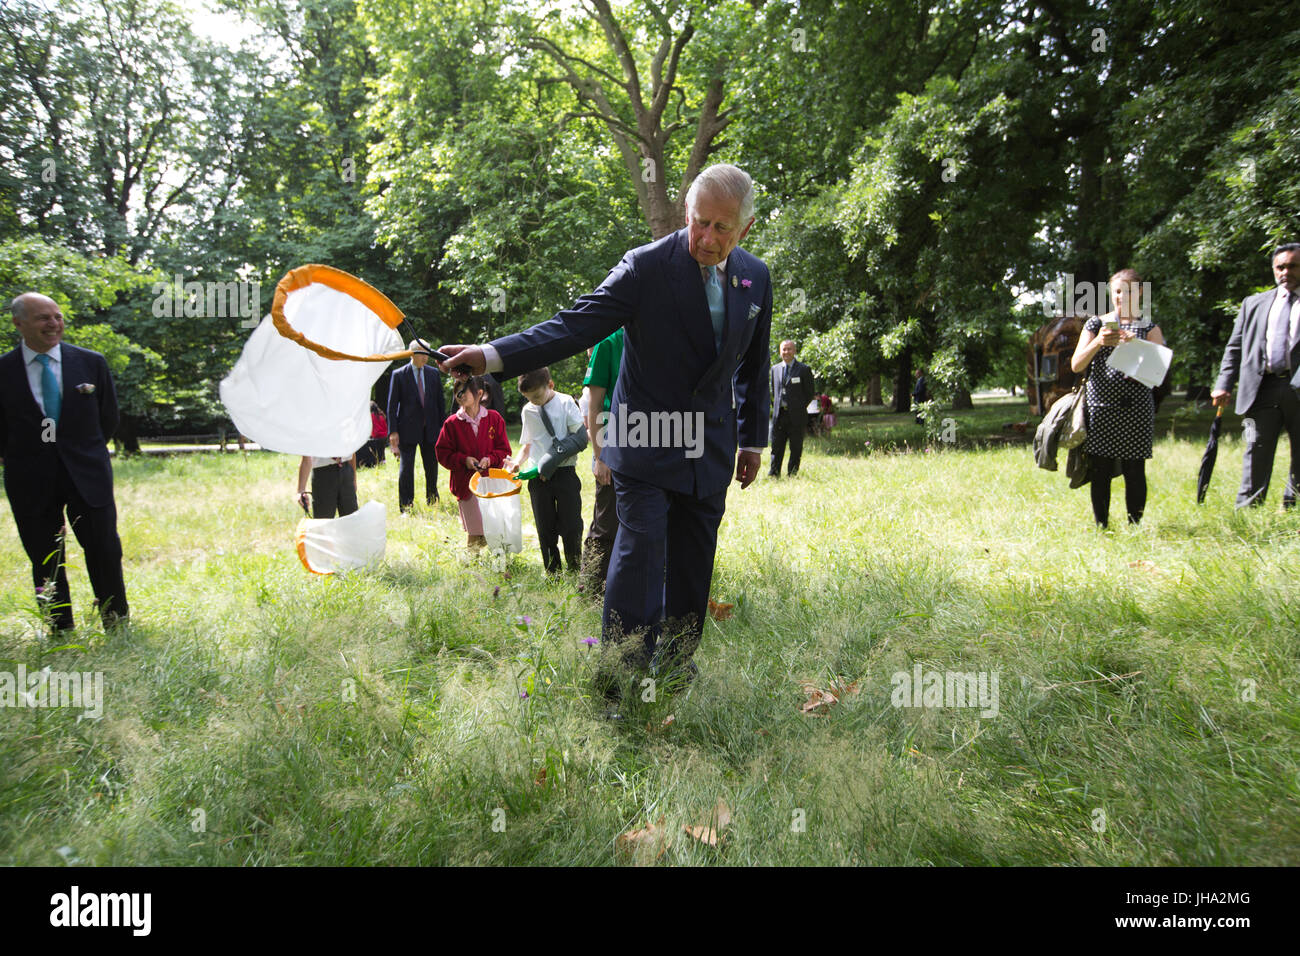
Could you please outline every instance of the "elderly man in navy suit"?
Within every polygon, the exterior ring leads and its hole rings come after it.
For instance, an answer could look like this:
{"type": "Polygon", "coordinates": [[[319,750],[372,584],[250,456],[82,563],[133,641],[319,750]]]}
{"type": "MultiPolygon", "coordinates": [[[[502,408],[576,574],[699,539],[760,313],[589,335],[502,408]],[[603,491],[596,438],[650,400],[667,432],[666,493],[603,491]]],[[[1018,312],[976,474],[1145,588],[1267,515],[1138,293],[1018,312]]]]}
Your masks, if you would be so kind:
{"type": "Polygon", "coordinates": [[[1245,416],[1245,448],[1242,480],[1236,501],[1237,508],[1262,505],[1269,487],[1278,438],[1284,427],[1290,438],[1290,470],[1283,496],[1284,507],[1293,507],[1300,482],[1300,354],[1300,242],[1278,246],[1271,259],[1276,288],[1244,299],[1223,356],[1219,377],[1211,396],[1214,405],[1227,406],[1234,384],[1240,381],[1236,405],[1237,414],[1245,416]]]}
{"type": "Polygon", "coordinates": [[[387,410],[390,431],[389,440],[392,451],[399,456],[399,506],[404,513],[413,505],[415,457],[418,448],[424,466],[427,504],[438,502],[437,481],[438,466],[435,450],[436,441],[446,417],[441,375],[437,368],[428,368],[430,353],[427,343],[417,338],[411,343],[412,361],[391,374],[387,410]]]}
{"type": "Polygon", "coordinates": [[[507,378],[581,352],[621,327],[625,329],[625,348],[602,444],[602,458],[612,470],[619,523],[607,576],[603,622],[605,652],[617,666],[604,668],[603,690],[613,699],[629,671],[690,678],[707,608],[718,531],[731,475],[744,489],[755,479],[768,435],[768,363],[772,292],[766,264],[738,247],[753,223],[753,181],[734,165],[715,165],[701,172],[686,194],[686,228],[628,252],[597,289],[543,323],[485,346],[444,346],[450,358],[441,365],[458,374],[500,370],[507,378]]]}
{"type": "Polygon", "coordinates": [[[74,627],[65,563],[65,508],[68,523],[84,551],[88,574],[104,626],[111,627],[125,621],[129,612],[122,573],[122,549],[117,530],[112,468],[106,443],[117,427],[119,415],[113,382],[104,355],[62,342],[65,321],[56,302],[43,295],[28,291],[12,301],[13,323],[23,339],[19,347],[0,358],[0,453],[3,457],[5,487],[22,544],[31,562],[38,597],[59,631],[74,627]]]}

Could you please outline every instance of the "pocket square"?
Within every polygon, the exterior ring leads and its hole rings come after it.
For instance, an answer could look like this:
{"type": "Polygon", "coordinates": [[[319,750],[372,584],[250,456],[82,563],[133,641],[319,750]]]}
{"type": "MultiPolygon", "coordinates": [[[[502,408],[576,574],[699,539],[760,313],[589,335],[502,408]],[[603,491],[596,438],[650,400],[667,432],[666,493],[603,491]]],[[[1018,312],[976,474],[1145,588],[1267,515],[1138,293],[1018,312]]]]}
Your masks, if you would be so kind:
{"type": "Polygon", "coordinates": [[[748,319],[752,320],[760,311],[760,306],[751,302],[749,305],[748,319]]]}
{"type": "Polygon", "coordinates": [[[76,391],[82,394],[89,395],[95,393],[95,385],[92,383],[83,383],[76,385],[76,391]]]}

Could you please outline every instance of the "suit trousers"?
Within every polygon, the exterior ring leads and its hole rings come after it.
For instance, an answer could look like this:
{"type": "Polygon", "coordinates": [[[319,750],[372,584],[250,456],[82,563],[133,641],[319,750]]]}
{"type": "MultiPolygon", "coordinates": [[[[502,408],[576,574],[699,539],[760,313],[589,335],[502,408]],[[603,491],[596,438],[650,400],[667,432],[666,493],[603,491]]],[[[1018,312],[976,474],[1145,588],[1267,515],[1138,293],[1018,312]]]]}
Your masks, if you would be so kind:
{"type": "Polygon", "coordinates": [[[653,664],[685,664],[698,646],[707,609],[718,529],[725,509],[726,489],[705,498],[674,492],[614,471],[618,527],[607,575],[602,629],[606,654],[616,655],[619,669],[645,669],[653,664]]]}
{"type": "Polygon", "coordinates": [[[114,616],[123,617],[129,614],[122,571],[122,549],[116,526],[115,502],[97,508],[89,506],[77,490],[63,463],[59,460],[55,482],[55,495],[37,512],[15,507],[13,513],[21,541],[31,563],[33,580],[39,594],[50,610],[54,626],[60,629],[73,628],[74,622],[65,565],[64,510],[66,505],[67,521],[84,552],[88,576],[102,617],[110,624],[114,616]]]}
{"type": "Polygon", "coordinates": [[[582,576],[591,593],[603,593],[608,572],[611,554],[618,527],[615,487],[612,481],[608,485],[596,483],[593,516],[584,545],[582,564],[582,576]]]}
{"type": "Polygon", "coordinates": [[[341,517],[354,513],[358,508],[355,476],[351,462],[340,465],[330,465],[314,468],[311,473],[312,518],[333,519],[336,514],[341,517]]]}
{"type": "Polygon", "coordinates": [[[787,407],[781,409],[772,420],[770,442],[772,449],[770,476],[779,476],[788,437],[790,454],[787,474],[793,475],[797,473],[800,465],[803,444],[806,415],[803,409],[794,410],[787,407]]]}
{"type": "Polygon", "coordinates": [[[426,502],[431,504],[438,496],[437,487],[438,464],[435,449],[437,435],[423,439],[420,443],[399,442],[400,456],[398,485],[400,509],[404,511],[412,505],[414,500],[414,476],[416,451],[418,447],[423,462],[425,478],[426,502]]]}
{"type": "Polygon", "coordinates": [[[527,483],[545,569],[556,574],[561,570],[561,557],[557,541],[563,540],[564,554],[570,571],[577,571],[580,565],[583,522],[581,511],[581,484],[574,466],[565,466],[557,469],[550,479],[535,478],[527,483]]]}
{"type": "Polygon", "coordinates": [[[1297,488],[1300,484],[1300,401],[1286,379],[1273,375],[1266,375],[1261,382],[1257,396],[1244,418],[1246,446],[1243,458],[1243,471],[1241,484],[1236,500],[1236,508],[1263,505],[1269,486],[1280,432],[1285,428],[1290,440],[1290,469],[1283,497],[1284,507],[1295,505],[1297,488]]]}

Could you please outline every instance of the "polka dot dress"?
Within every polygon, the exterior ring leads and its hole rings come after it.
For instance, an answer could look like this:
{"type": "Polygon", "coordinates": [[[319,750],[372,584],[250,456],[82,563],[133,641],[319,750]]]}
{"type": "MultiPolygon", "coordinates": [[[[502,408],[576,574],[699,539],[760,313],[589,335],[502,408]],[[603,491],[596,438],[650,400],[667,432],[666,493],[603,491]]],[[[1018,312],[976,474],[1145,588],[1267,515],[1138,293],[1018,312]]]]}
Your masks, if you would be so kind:
{"type": "MultiPolygon", "coordinates": [[[[1087,419],[1087,438],[1083,449],[1090,455],[1118,459],[1148,459],[1152,457],[1154,422],[1153,390],[1108,366],[1107,361],[1114,348],[1102,347],[1095,355],[1089,367],[1086,391],[1087,419]]],[[[1083,329],[1096,335],[1101,330],[1101,318],[1093,316],[1083,329]]],[[[1130,327],[1138,338],[1146,340],[1152,325],[1130,327]]]]}

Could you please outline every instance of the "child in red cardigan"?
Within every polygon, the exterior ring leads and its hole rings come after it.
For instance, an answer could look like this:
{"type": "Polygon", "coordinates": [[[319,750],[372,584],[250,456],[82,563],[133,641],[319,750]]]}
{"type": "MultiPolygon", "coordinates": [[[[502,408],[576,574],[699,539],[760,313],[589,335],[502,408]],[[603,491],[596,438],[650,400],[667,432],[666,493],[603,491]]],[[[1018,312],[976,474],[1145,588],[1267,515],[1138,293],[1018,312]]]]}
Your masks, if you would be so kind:
{"type": "Polygon", "coordinates": [[[469,489],[470,478],[475,471],[485,471],[491,467],[500,468],[511,453],[504,420],[497,411],[483,406],[481,400],[486,387],[481,377],[475,376],[455,386],[454,397],[460,408],[445,420],[435,446],[437,459],[448,471],[451,491],[458,501],[463,528],[468,534],[468,546],[476,548],[486,545],[477,499],[469,489]]]}

